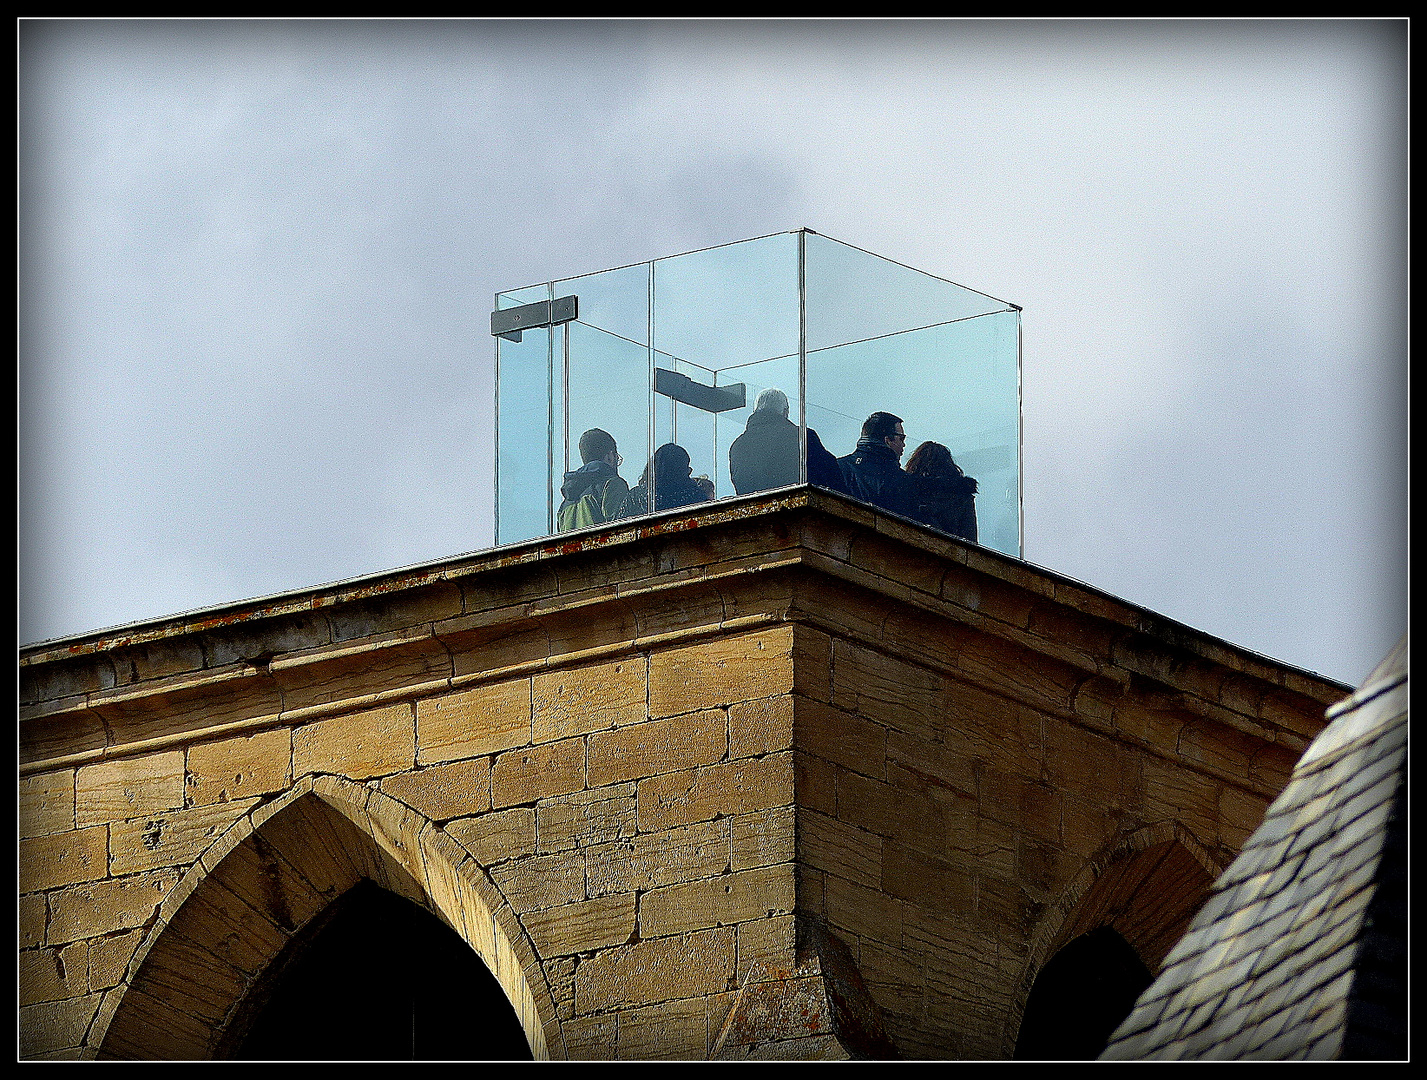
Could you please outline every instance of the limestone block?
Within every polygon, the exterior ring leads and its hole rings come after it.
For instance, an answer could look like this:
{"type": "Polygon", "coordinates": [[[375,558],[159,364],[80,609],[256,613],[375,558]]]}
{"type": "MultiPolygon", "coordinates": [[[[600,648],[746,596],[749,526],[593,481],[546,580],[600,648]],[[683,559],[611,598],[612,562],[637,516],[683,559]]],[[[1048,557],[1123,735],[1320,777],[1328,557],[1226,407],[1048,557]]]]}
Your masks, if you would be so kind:
{"type": "Polygon", "coordinates": [[[151,813],[177,809],[183,807],[183,751],[174,751],[107,761],[79,769],[76,778],[76,818],[80,827],[151,813]]]}
{"type": "Polygon", "coordinates": [[[646,832],[715,818],[720,815],[753,811],[791,804],[793,795],[792,753],[780,753],[761,758],[746,758],[653,777],[639,781],[637,791],[640,830],[646,832]]]}
{"type": "Polygon", "coordinates": [[[646,718],[646,660],[641,656],[588,667],[566,669],[535,676],[533,680],[533,741],[539,743],[640,722],[646,718]]]}
{"type": "Polygon", "coordinates": [[[415,731],[411,704],[399,704],[343,715],[301,726],[293,731],[293,761],[294,777],[314,772],[337,773],[355,781],[390,774],[411,767],[415,759],[415,731]]]}
{"type": "Polygon", "coordinates": [[[588,737],[588,781],[590,786],[601,786],[713,763],[724,758],[727,752],[727,718],[723,709],[707,709],[664,720],[650,720],[608,732],[595,732],[588,737]]]}
{"type": "Polygon", "coordinates": [[[708,639],[691,646],[654,652],[650,658],[649,681],[649,716],[660,717],[789,692],[792,687],[791,628],[782,627],[734,637],[708,639]]]}
{"type": "Polygon", "coordinates": [[[546,958],[589,952],[627,942],[635,930],[635,897],[631,894],[598,898],[525,913],[521,919],[539,954],[546,958]]]}
{"type": "Polygon", "coordinates": [[[562,1026],[567,1052],[571,1060],[612,1060],[616,1058],[617,1024],[616,1014],[611,1013],[565,1020],[562,1026]]]}
{"type": "Polygon", "coordinates": [[[515,808],[449,822],[445,827],[447,832],[470,853],[475,860],[485,867],[535,852],[536,812],[533,808],[515,808]]]}
{"type": "Polygon", "coordinates": [[[399,774],[382,780],[381,790],[434,821],[444,821],[486,811],[490,808],[490,759],[484,757],[471,760],[446,763],[399,774]]]}
{"type": "Polygon", "coordinates": [[[541,801],[536,810],[538,850],[544,853],[588,846],[634,835],[637,826],[635,788],[634,783],[622,783],[593,788],[541,801]]]}
{"type": "Polygon", "coordinates": [[[794,699],[786,694],[779,696],[732,704],[728,710],[729,732],[729,756],[733,758],[762,755],[793,748],[794,699]]]}
{"type": "Polygon", "coordinates": [[[926,669],[842,640],[835,640],[833,648],[831,704],[842,710],[878,721],[888,727],[931,739],[943,724],[945,685],[943,677],[926,669]]]}
{"type": "Polygon", "coordinates": [[[83,996],[89,991],[88,978],[89,942],[81,941],[57,948],[40,948],[19,952],[19,1006],[83,996]]]}
{"type": "Polygon", "coordinates": [[[100,995],[95,994],[58,1001],[43,1003],[19,1008],[19,1051],[21,1057],[34,1057],[71,1047],[81,1046],[87,1030],[99,1007],[100,995]]]}
{"type": "Polygon", "coordinates": [[[708,1026],[706,1001],[701,997],[670,1002],[645,1008],[624,1011],[619,1014],[617,1056],[622,1059],[637,1060],[701,1060],[707,1056],[708,1026]]]}
{"type": "Polygon", "coordinates": [[[808,867],[829,872],[871,888],[880,888],[882,879],[882,856],[883,838],[875,833],[814,811],[804,811],[801,817],[798,844],[803,861],[808,867]]]}
{"type": "Polygon", "coordinates": [[[585,898],[585,869],[582,861],[559,855],[522,857],[491,869],[491,877],[509,904],[519,913],[567,904],[585,898]]]}
{"type": "Polygon", "coordinates": [[[109,831],[106,826],[100,825],[84,829],[19,840],[19,892],[25,893],[56,888],[61,886],[100,879],[108,875],[109,831]]]}
{"type": "Polygon", "coordinates": [[[876,940],[888,945],[901,945],[903,902],[881,890],[866,887],[832,874],[825,874],[823,884],[823,900],[828,925],[849,935],[876,940]]]}
{"type": "Polygon", "coordinates": [[[178,881],[179,874],[172,869],[87,883],[51,893],[48,938],[51,944],[66,942],[146,925],[163,899],[178,881]]]}
{"type": "Polygon", "coordinates": [[[508,751],[496,757],[492,769],[492,806],[497,809],[581,790],[585,787],[585,742],[581,737],[508,751]]]}
{"type": "Polygon", "coordinates": [[[526,678],[503,682],[482,684],[463,692],[419,700],[416,706],[418,762],[427,764],[491,754],[528,744],[531,740],[531,680],[526,678]]]}
{"type": "Polygon", "coordinates": [[[737,979],[741,985],[748,977],[754,965],[759,964],[770,970],[790,970],[796,966],[796,916],[789,914],[758,919],[737,924],[737,979]]]}
{"type": "Polygon", "coordinates": [[[925,794],[873,780],[848,771],[838,774],[838,819],[888,839],[895,839],[931,852],[942,851],[945,846],[945,830],[942,807],[936,800],[925,794]]]}
{"type": "Polygon", "coordinates": [[[186,776],[188,806],[196,806],[232,801],[283,790],[291,784],[292,756],[292,735],[289,729],[281,728],[245,737],[195,745],[187,749],[186,776]]]}
{"type": "Polygon", "coordinates": [[[75,811],[75,772],[71,769],[22,777],[19,782],[19,836],[38,836],[76,828],[75,811]]]}
{"type": "Polygon", "coordinates": [[[731,865],[734,870],[743,870],[792,861],[795,857],[795,813],[790,805],[736,816],[731,819],[731,865]]]}
{"type": "Polygon", "coordinates": [[[797,748],[877,780],[885,777],[886,752],[888,732],[883,726],[848,712],[818,702],[796,699],[797,748]]]}
{"type": "Polygon", "coordinates": [[[730,864],[730,822],[726,818],[671,829],[656,833],[642,833],[636,836],[590,847],[586,853],[587,887],[590,897],[652,889],[679,882],[711,877],[728,871],[730,864]]]}
{"type": "Polygon", "coordinates": [[[789,863],[654,889],[643,894],[639,901],[640,935],[646,939],[722,926],[791,913],[794,905],[793,870],[789,863]]]}
{"type": "Polygon", "coordinates": [[[254,806],[257,800],[251,799],[138,818],[110,826],[110,872],[116,876],[190,864],[236,820],[254,806]]]}
{"type": "Polygon", "coordinates": [[[729,926],[603,950],[580,964],[575,973],[576,1015],[723,992],[732,989],[735,961],[735,930],[729,926]]]}
{"type": "Polygon", "coordinates": [[[794,658],[795,662],[794,691],[805,698],[822,702],[831,702],[832,654],[832,640],[828,634],[800,623],[794,626],[794,658]]]}
{"type": "Polygon", "coordinates": [[[123,981],[127,967],[145,936],[145,932],[140,929],[92,940],[89,944],[89,985],[91,990],[97,992],[119,985],[123,981]]]}
{"type": "Polygon", "coordinates": [[[18,904],[18,948],[23,949],[34,947],[45,943],[46,935],[47,907],[45,894],[36,893],[19,897],[18,904]]]}

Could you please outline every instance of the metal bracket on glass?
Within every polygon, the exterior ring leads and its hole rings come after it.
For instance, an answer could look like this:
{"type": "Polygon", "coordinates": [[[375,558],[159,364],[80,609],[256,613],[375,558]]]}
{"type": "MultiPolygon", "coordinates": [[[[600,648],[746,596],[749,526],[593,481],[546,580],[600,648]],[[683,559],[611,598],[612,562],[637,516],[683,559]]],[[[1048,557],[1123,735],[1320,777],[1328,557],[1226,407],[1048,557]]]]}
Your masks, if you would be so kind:
{"type": "Polygon", "coordinates": [[[578,301],[576,296],[571,295],[548,301],[543,301],[511,308],[496,310],[491,313],[491,334],[515,342],[521,341],[523,330],[539,328],[575,320],[578,316],[578,301]]]}
{"type": "Polygon", "coordinates": [[[745,384],[741,383],[720,387],[710,386],[696,382],[686,376],[671,370],[655,367],[655,392],[710,413],[716,413],[742,408],[746,405],[746,393],[745,384]]]}

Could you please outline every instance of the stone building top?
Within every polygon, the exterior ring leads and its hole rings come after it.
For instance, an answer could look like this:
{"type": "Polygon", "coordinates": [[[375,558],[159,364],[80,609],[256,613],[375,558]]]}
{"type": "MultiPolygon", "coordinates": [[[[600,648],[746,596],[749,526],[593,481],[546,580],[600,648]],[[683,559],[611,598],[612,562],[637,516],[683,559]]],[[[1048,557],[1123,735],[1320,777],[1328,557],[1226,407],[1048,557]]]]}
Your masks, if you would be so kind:
{"type": "MultiPolygon", "coordinates": [[[[115,723],[140,698],[196,695],[219,682],[280,684],[319,655],[328,660],[345,651],[388,656],[452,634],[499,637],[514,627],[561,621],[601,605],[668,604],[671,590],[718,589],[719,581],[803,568],[895,593],[908,608],[942,611],[1115,682],[1142,681],[1171,705],[1208,709],[1217,721],[1301,753],[1320,728],[1302,720],[1302,698],[1331,705],[1352,688],[1236,646],[1083,583],[999,552],[946,537],[832,492],[805,486],[719,501],[327,584],[24,646],[19,657],[22,771],[55,752],[76,762],[104,757],[123,736],[115,723]],[[948,559],[960,569],[948,573],[939,567],[948,559]],[[918,548],[932,559],[918,563],[918,548]]],[[[464,672],[436,667],[391,687],[406,692],[459,686],[506,671],[464,672]]],[[[556,666],[562,643],[543,639],[522,651],[510,670],[556,666]]],[[[271,722],[275,711],[295,720],[294,702],[273,698],[237,724],[271,722]]],[[[636,639],[651,636],[659,616],[636,616],[636,639]]],[[[711,621],[728,626],[738,613],[720,608],[711,621]]],[[[699,620],[691,615],[682,632],[697,633],[699,620]]]]}

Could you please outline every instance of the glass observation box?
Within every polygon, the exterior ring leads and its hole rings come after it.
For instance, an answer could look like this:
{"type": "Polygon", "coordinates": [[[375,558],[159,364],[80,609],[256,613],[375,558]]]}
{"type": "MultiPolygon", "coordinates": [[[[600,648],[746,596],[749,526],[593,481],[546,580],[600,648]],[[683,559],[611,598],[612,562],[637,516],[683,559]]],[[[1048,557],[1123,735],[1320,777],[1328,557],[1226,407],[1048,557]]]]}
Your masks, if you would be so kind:
{"type": "Polygon", "coordinates": [[[1020,307],[804,229],[781,233],[499,293],[490,320],[496,347],[496,544],[509,544],[602,523],[806,482],[823,486],[1014,556],[1021,555],[1020,307]],[[945,488],[972,507],[974,525],[936,513],[936,492],[945,488]],[[922,474],[953,473],[952,481],[918,480],[922,474]]]}

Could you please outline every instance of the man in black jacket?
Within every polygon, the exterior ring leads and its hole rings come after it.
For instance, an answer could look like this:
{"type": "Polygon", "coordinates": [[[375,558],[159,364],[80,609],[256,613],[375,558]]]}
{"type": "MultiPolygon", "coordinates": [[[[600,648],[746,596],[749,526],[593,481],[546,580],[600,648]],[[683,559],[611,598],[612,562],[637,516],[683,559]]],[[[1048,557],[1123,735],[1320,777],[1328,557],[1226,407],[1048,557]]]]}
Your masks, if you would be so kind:
{"type": "Polygon", "coordinates": [[[897,514],[909,517],[911,510],[911,494],[909,478],[899,465],[906,443],[902,419],[890,413],[878,411],[870,415],[864,423],[859,441],[853,453],[838,460],[847,489],[853,497],[897,514]]]}
{"type": "Polygon", "coordinates": [[[760,392],[744,432],[734,440],[729,449],[730,476],[736,493],[741,495],[799,483],[800,478],[800,446],[798,425],[788,420],[789,404],[787,396],[781,390],[770,388],[760,392]]]}

